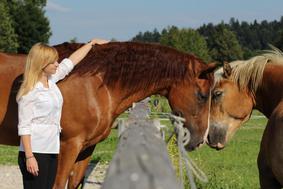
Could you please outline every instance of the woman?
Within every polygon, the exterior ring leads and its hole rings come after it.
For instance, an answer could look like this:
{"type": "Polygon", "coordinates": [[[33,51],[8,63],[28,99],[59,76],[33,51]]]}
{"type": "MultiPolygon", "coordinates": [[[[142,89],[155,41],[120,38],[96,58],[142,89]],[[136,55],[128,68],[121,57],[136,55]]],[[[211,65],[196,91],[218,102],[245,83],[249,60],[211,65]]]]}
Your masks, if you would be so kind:
{"type": "Polygon", "coordinates": [[[91,49],[94,44],[102,44],[108,41],[97,39],[93,39],[70,55],[70,57],[65,59],[58,65],[58,53],[55,48],[39,43],[35,44],[31,49],[28,55],[24,75],[24,80],[17,95],[17,99],[19,112],[19,116],[18,133],[21,139],[19,153],[18,161],[21,172],[23,176],[24,189],[42,189],[44,188],[49,189],[53,186],[56,174],[57,164],[57,156],[59,152],[60,142],[59,138],[60,132],[60,119],[63,99],[59,89],[55,83],[64,78],[73,68],[77,64],[84,58],[91,49]]]}

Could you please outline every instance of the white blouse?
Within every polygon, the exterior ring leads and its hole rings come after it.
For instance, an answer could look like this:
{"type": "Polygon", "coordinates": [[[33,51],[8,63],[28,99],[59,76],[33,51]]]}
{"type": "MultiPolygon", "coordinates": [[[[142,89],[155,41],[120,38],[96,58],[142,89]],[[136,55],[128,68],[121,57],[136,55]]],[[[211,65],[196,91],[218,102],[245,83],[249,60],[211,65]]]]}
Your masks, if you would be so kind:
{"type": "MultiPolygon", "coordinates": [[[[18,127],[18,136],[27,135],[31,135],[31,144],[32,152],[39,153],[43,153],[58,154],[60,146],[60,132],[61,130],[60,123],[63,100],[60,90],[55,83],[62,79],[73,69],[74,65],[70,59],[64,59],[59,65],[55,74],[51,76],[48,80],[49,88],[45,88],[41,82],[37,82],[34,88],[29,92],[25,95],[20,98],[18,102],[18,116],[19,120],[18,127]]],[[[20,151],[24,151],[23,145],[21,140],[20,147],[20,151]]]]}

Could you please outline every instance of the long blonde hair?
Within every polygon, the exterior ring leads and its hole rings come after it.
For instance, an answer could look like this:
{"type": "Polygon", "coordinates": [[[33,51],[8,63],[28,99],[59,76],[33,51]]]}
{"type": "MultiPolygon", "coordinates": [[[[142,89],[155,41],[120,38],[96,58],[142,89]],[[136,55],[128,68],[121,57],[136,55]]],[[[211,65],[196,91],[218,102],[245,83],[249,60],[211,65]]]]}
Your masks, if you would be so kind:
{"type": "Polygon", "coordinates": [[[45,68],[48,64],[53,63],[58,60],[58,53],[56,49],[47,45],[41,43],[37,43],[31,48],[27,57],[26,63],[25,67],[24,78],[23,82],[16,97],[17,101],[23,96],[33,89],[35,85],[39,80],[43,72],[44,66],[45,68]]]}

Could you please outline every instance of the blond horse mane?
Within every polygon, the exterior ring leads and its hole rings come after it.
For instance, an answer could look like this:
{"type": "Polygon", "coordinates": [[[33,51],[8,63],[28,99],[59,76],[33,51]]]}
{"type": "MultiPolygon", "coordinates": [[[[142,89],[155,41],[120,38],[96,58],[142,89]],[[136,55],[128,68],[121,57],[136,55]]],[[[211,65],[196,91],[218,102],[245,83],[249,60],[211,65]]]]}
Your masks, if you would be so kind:
{"type": "MultiPolygon", "coordinates": [[[[232,73],[229,79],[231,80],[238,85],[241,90],[244,90],[248,88],[249,91],[254,94],[261,83],[265,66],[268,63],[276,64],[280,64],[283,65],[283,52],[281,51],[277,48],[273,46],[270,46],[272,50],[267,50],[261,55],[253,57],[248,60],[239,60],[228,63],[231,65],[232,69],[232,73]]],[[[216,71],[214,75],[215,75],[215,84],[223,79],[223,69],[222,67],[216,71]]]]}

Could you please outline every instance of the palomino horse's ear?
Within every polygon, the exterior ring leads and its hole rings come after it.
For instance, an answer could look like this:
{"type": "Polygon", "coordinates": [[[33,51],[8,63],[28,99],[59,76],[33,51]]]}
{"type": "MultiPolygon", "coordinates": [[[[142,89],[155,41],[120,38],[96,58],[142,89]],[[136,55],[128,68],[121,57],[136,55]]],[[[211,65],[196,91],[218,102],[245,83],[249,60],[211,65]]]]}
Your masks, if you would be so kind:
{"type": "Polygon", "coordinates": [[[225,78],[229,78],[229,76],[230,76],[232,72],[232,68],[228,62],[224,61],[223,66],[223,77],[225,78]]]}
{"type": "Polygon", "coordinates": [[[199,74],[198,78],[201,79],[208,79],[208,75],[214,72],[214,71],[217,67],[217,64],[215,63],[209,63],[205,69],[201,70],[201,72],[199,74]]]}

